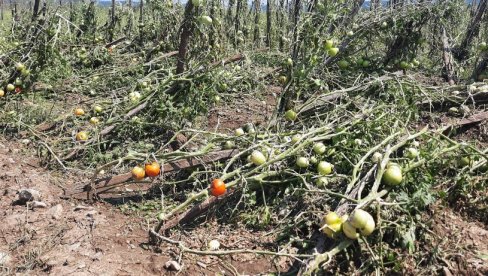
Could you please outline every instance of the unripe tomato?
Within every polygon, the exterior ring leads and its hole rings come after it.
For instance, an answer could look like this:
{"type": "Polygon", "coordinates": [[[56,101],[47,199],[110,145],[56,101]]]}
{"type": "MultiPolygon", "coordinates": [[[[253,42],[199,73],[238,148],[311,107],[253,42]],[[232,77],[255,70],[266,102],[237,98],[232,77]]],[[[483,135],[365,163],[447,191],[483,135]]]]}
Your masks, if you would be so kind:
{"type": "Polygon", "coordinates": [[[458,164],[459,162],[459,166],[464,167],[469,166],[471,165],[471,161],[469,157],[467,156],[465,156],[460,158],[458,164]]]}
{"type": "Polygon", "coordinates": [[[74,115],[77,116],[83,116],[85,113],[83,109],[81,108],[76,108],[74,111],[74,115]]]}
{"type": "Polygon", "coordinates": [[[19,70],[19,72],[25,69],[25,65],[24,64],[19,62],[20,63],[16,63],[15,67],[18,72],[19,70]]]}
{"type": "Polygon", "coordinates": [[[99,119],[96,117],[91,117],[89,121],[91,123],[89,124],[96,125],[99,123],[99,119]]]}
{"type": "Polygon", "coordinates": [[[292,136],[291,141],[292,144],[295,144],[300,141],[301,137],[301,136],[300,134],[296,134],[292,136]]]}
{"type": "Polygon", "coordinates": [[[397,185],[401,183],[403,178],[401,168],[397,165],[390,165],[385,171],[382,177],[383,182],[388,185],[393,185],[391,186],[397,185]]]}
{"type": "Polygon", "coordinates": [[[351,30],[346,33],[348,35],[346,36],[352,37],[354,34],[355,33],[351,30]]]}
{"type": "Polygon", "coordinates": [[[14,81],[15,86],[21,86],[23,83],[21,79],[20,78],[16,78],[15,83],[14,81]]]}
{"type": "Polygon", "coordinates": [[[160,166],[155,160],[154,162],[145,164],[145,174],[150,177],[157,177],[160,173],[160,166]]]}
{"type": "Polygon", "coordinates": [[[279,76],[278,81],[283,85],[287,83],[287,77],[285,76],[279,76]]]}
{"type": "Polygon", "coordinates": [[[317,142],[319,143],[315,143],[313,147],[313,151],[317,154],[321,155],[325,153],[326,149],[326,146],[321,142],[317,142]]]}
{"type": "Polygon", "coordinates": [[[251,157],[251,162],[255,165],[259,166],[265,164],[266,162],[266,158],[263,153],[257,150],[256,150],[252,152],[251,157]]]}
{"type": "Polygon", "coordinates": [[[214,179],[211,184],[210,191],[212,195],[217,197],[222,195],[226,193],[226,186],[224,182],[220,179],[214,179]]]}
{"type": "Polygon", "coordinates": [[[342,230],[345,235],[350,239],[356,240],[357,238],[358,240],[359,235],[357,232],[356,228],[355,228],[347,221],[342,224],[342,230]]]}
{"type": "Polygon", "coordinates": [[[310,159],[310,163],[313,164],[317,164],[318,163],[318,159],[314,156],[313,155],[310,159]]]}
{"type": "Polygon", "coordinates": [[[305,157],[298,157],[296,161],[296,165],[301,168],[305,168],[309,166],[309,160],[305,157]]]}
{"type": "Polygon", "coordinates": [[[31,70],[25,69],[21,71],[21,76],[26,77],[30,75],[30,71],[31,70]]]}
{"type": "Polygon", "coordinates": [[[293,66],[293,60],[290,58],[288,58],[286,62],[286,65],[290,67],[293,66]]]}
{"type": "Polygon", "coordinates": [[[94,112],[96,113],[100,113],[104,110],[103,109],[100,105],[95,105],[93,108],[94,112]]]}
{"type": "Polygon", "coordinates": [[[322,229],[325,234],[330,238],[334,239],[338,237],[338,236],[341,231],[342,226],[342,222],[339,221],[339,222],[331,224],[325,224],[322,229]]]}
{"type": "Polygon", "coordinates": [[[401,61],[399,66],[400,66],[401,69],[408,69],[409,65],[408,62],[404,61],[401,61]]]}
{"type": "Polygon", "coordinates": [[[245,134],[244,130],[241,128],[237,128],[235,131],[235,136],[241,136],[245,134]]]}
{"type": "Polygon", "coordinates": [[[382,28],[387,28],[388,27],[388,23],[385,21],[383,21],[381,25],[382,28]]]}
{"type": "Polygon", "coordinates": [[[419,153],[417,149],[412,147],[411,148],[407,148],[405,152],[405,156],[410,159],[414,159],[418,157],[419,155],[419,153]]]}
{"type": "Polygon", "coordinates": [[[368,236],[373,233],[373,232],[375,228],[375,222],[373,218],[371,216],[367,221],[367,222],[365,226],[359,229],[360,232],[362,236],[368,236]]]}
{"type": "Polygon", "coordinates": [[[325,177],[320,177],[315,181],[317,182],[315,182],[318,187],[321,188],[325,187],[328,183],[328,179],[325,177]]]}
{"type": "Polygon", "coordinates": [[[7,91],[10,92],[14,91],[15,90],[15,86],[12,84],[8,84],[7,87],[7,91]]]}
{"type": "Polygon", "coordinates": [[[226,141],[224,145],[224,149],[233,149],[235,147],[235,143],[232,141],[226,141]]]}
{"type": "Polygon", "coordinates": [[[76,136],[76,140],[79,141],[86,141],[88,138],[88,133],[85,131],[81,131],[77,133],[76,136]]]}
{"type": "Polygon", "coordinates": [[[334,47],[330,49],[327,52],[330,57],[335,57],[339,52],[339,48],[334,47]]]}
{"type": "Polygon", "coordinates": [[[145,176],[145,171],[142,167],[138,166],[136,166],[132,169],[131,174],[132,172],[132,177],[136,180],[142,180],[145,176]]]}
{"type": "Polygon", "coordinates": [[[342,222],[340,217],[338,216],[336,212],[330,212],[325,216],[324,217],[324,222],[329,225],[332,224],[340,222],[342,222]]]}
{"type": "Polygon", "coordinates": [[[349,218],[349,220],[348,220],[353,227],[360,229],[366,226],[367,223],[370,219],[374,221],[371,215],[367,212],[363,210],[359,209],[358,209],[354,211],[353,212],[349,218]]]}
{"type": "Polygon", "coordinates": [[[286,111],[285,114],[285,118],[290,121],[292,121],[296,120],[297,116],[297,113],[293,110],[289,109],[291,110],[286,111]]]}
{"type": "Polygon", "coordinates": [[[334,45],[334,40],[330,39],[329,40],[325,40],[324,45],[324,46],[326,50],[330,50],[334,45]]]}
{"type": "Polygon", "coordinates": [[[317,165],[317,169],[320,175],[327,175],[331,174],[333,169],[333,165],[328,162],[324,161],[322,161],[317,165]]]}

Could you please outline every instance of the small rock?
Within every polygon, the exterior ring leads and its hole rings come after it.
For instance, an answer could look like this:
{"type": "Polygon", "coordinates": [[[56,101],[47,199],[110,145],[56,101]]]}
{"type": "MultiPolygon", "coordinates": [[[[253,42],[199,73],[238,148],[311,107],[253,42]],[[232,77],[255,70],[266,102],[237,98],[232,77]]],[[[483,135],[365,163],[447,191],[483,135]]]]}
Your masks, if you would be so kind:
{"type": "Polygon", "coordinates": [[[30,140],[28,139],[23,139],[22,138],[21,143],[26,145],[30,143],[30,140]]]}
{"type": "Polygon", "coordinates": [[[56,220],[60,219],[63,211],[63,208],[61,204],[58,204],[50,208],[50,210],[48,212],[52,219],[56,219],[56,220]]]}
{"type": "Polygon", "coordinates": [[[28,202],[29,201],[39,200],[40,196],[40,192],[36,190],[32,189],[22,189],[17,192],[18,196],[17,203],[22,204],[24,204],[28,202]]]}
{"type": "Polygon", "coordinates": [[[74,211],[84,210],[88,210],[93,208],[94,207],[79,205],[77,205],[74,209],[74,211]]]}
{"type": "Polygon", "coordinates": [[[5,265],[10,261],[10,256],[5,252],[1,252],[0,250],[0,266],[4,266],[5,265]]]}
{"type": "Polygon", "coordinates": [[[39,201],[33,201],[30,205],[30,207],[34,209],[35,208],[46,208],[47,206],[47,204],[43,202],[39,201]]]}
{"type": "Polygon", "coordinates": [[[169,261],[167,262],[166,262],[164,267],[168,270],[173,271],[179,271],[181,270],[181,266],[175,261],[169,261]]]}
{"type": "Polygon", "coordinates": [[[99,252],[95,253],[92,257],[92,260],[100,260],[103,254],[101,253],[103,252],[99,252]]]}
{"type": "Polygon", "coordinates": [[[16,163],[13,158],[9,158],[7,159],[9,163],[14,164],[16,163]]]}

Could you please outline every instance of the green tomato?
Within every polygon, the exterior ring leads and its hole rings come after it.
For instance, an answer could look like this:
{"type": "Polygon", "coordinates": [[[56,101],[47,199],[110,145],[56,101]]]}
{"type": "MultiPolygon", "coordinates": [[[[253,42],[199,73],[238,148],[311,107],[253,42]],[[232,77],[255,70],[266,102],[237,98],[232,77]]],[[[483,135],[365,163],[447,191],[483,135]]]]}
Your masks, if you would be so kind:
{"type": "Polygon", "coordinates": [[[340,217],[338,216],[336,212],[329,212],[325,217],[324,215],[324,220],[325,224],[330,225],[337,223],[342,223],[342,221],[340,217]]]}
{"type": "Polygon", "coordinates": [[[295,144],[300,141],[301,137],[301,136],[300,134],[296,134],[292,136],[291,141],[292,144],[295,144]]]}
{"type": "Polygon", "coordinates": [[[241,136],[245,134],[244,130],[241,128],[237,128],[235,131],[235,136],[241,136]]]}
{"type": "Polygon", "coordinates": [[[296,165],[301,168],[305,168],[309,166],[309,160],[305,157],[298,157],[296,161],[296,165]]]}
{"type": "Polygon", "coordinates": [[[10,92],[14,91],[15,90],[15,86],[12,84],[8,84],[7,87],[7,91],[10,92]]]}
{"type": "Polygon", "coordinates": [[[16,63],[15,67],[18,72],[19,70],[19,72],[25,69],[25,65],[24,64],[19,62],[20,63],[16,63]]]}
{"type": "Polygon", "coordinates": [[[317,169],[320,175],[328,175],[332,173],[333,169],[333,165],[328,162],[324,161],[318,162],[317,169]]]}
{"type": "Polygon", "coordinates": [[[326,149],[324,143],[320,142],[313,144],[313,152],[315,152],[317,154],[324,154],[326,149]]]}
{"type": "Polygon", "coordinates": [[[285,118],[290,121],[292,121],[296,120],[297,116],[297,113],[293,110],[289,109],[291,110],[286,111],[285,114],[285,118]]]}
{"type": "Polygon", "coordinates": [[[330,40],[325,40],[324,45],[324,46],[326,50],[331,50],[329,49],[333,48],[334,44],[334,40],[332,39],[328,39],[330,40]]]}
{"type": "Polygon", "coordinates": [[[388,185],[394,186],[397,185],[401,183],[403,179],[402,172],[401,168],[397,165],[390,165],[385,171],[382,177],[383,182],[388,185]]]}
{"type": "Polygon", "coordinates": [[[265,163],[266,163],[266,158],[263,153],[257,150],[256,150],[252,152],[251,157],[251,162],[255,165],[259,166],[265,163]]]}
{"type": "Polygon", "coordinates": [[[235,143],[232,141],[226,141],[224,145],[224,149],[233,149],[235,147],[235,143]]]}
{"type": "Polygon", "coordinates": [[[360,229],[364,227],[365,227],[369,220],[373,220],[374,223],[374,221],[371,215],[367,212],[363,210],[359,209],[358,209],[354,211],[353,212],[349,218],[349,220],[348,220],[353,227],[360,229]]]}
{"type": "Polygon", "coordinates": [[[286,65],[290,67],[293,66],[293,60],[290,58],[289,57],[286,61],[286,65]]]}
{"type": "Polygon", "coordinates": [[[339,52],[339,48],[334,47],[330,49],[327,52],[330,57],[335,57],[339,52]]]}
{"type": "Polygon", "coordinates": [[[328,183],[328,179],[325,177],[320,177],[315,181],[317,182],[315,182],[318,187],[321,188],[325,187],[328,183]]]}
{"type": "Polygon", "coordinates": [[[410,159],[414,159],[418,157],[419,155],[419,153],[417,149],[415,148],[407,148],[405,152],[405,156],[410,159]]]}

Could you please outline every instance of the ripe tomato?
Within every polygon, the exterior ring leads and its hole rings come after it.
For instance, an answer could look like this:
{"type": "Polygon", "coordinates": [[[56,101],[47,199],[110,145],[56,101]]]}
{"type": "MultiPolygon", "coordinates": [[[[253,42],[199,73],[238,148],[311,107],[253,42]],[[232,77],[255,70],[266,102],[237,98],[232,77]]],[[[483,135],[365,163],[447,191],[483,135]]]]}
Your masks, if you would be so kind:
{"type": "Polygon", "coordinates": [[[132,169],[131,174],[132,172],[132,177],[136,180],[142,180],[145,176],[145,171],[142,167],[138,166],[136,166],[132,169]]]}
{"type": "Polygon", "coordinates": [[[145,164],[145,174],[150,177],[157,177],[160,173],[160,166],[155,160],[154,162],[145,164]]]}
{"type": "Polygon", "coordinates": [[[210,190],[212,195],[217,197],[222,195],[225,194],[226,190],[226,186],[224,182],[220,179],[214,179],[211,184],[211,186],[210,190]]]}
{"type": "Polygon", "coordinates": [[[83,116],[85,113],[83,109],[81,108],[76,108],[74,111],[74,115],[77,116],[83,116]]]}

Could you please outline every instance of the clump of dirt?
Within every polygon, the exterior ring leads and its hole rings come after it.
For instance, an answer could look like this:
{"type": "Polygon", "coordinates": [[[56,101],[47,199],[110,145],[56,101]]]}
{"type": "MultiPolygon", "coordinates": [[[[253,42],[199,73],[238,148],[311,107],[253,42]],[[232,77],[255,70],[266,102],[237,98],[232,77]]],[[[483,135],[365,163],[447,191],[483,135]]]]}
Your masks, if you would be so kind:
{"type": "Polygon", "coordinates": [[[432,242],[435,246],[432,250],[445,265],[443,272],[447,275],[488,275],[488,230],[486,226],[477,221],[468,221],[450,209],[439,205],[433,208],[434,212],[432,219],[432,228],[434,241],[432,242]]]}

